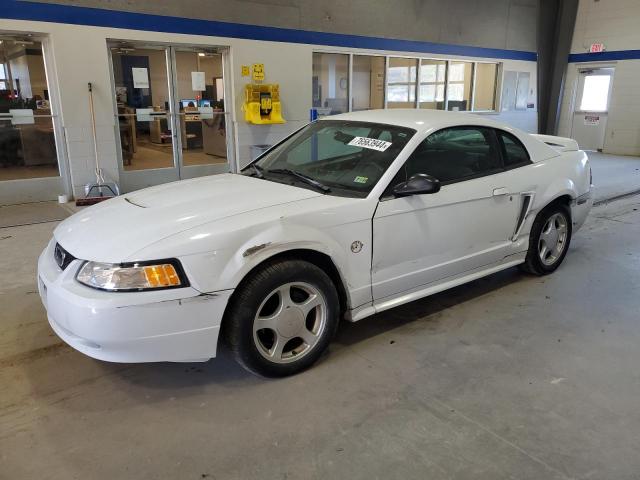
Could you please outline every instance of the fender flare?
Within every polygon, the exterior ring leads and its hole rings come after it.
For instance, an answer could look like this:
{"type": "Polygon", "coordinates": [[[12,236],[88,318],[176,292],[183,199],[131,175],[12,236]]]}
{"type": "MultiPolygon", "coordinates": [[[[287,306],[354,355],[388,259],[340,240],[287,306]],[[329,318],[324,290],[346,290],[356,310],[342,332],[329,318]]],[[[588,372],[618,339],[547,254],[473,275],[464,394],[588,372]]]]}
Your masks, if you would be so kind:
{"type": "Polygon", "coordinates": [[[561,197],[568,196],[572,201],[576,199],[578,195],[575,183],[570,178],[560,178],[552,182],[539,197],[533,210],[536,215],[542,210],[561,197]]]}
{"type": "MultiPolygon", "coordinates": [[[[219,274],[231,288],[236,289],[254,270],[275,257],[290,252],[300,252],[302,258],[304,251],[321,255],[328,259],[337,273],[338,278],[341,284],[335,286],[344,295],[344,299],[347,309],[351,304],[347,276],[341,267],[344,263],[344,253],[337,242],[329,236],[316,229],[292,225],[286,225],[286,236],[283,228],[273,228],[260,233],[238,246],[219,274]],[[315,238],[313,242],[306,239],[315,238]]],[[[327,272],[331,278],[335,276],[327,272]]],[[[333,278],[334,284],[337,279],[333,278]]]]}

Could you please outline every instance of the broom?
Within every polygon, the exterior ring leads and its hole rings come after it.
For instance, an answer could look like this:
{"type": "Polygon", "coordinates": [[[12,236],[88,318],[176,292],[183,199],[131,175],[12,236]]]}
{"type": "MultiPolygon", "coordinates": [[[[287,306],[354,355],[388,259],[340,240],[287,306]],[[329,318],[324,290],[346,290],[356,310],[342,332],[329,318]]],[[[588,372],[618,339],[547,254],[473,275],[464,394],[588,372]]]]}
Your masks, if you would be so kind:
{"type": "Polygon", "coordinates": [[[97,138],[92,87],[92,83],[88,83],[90,109],[95,163],[95,168],[96,182],[85,184],[85,197],[76,200],[76,206],[83,206],[92,205],[119,195],[119,188],[115,182],[106,182],[99,164],[97,145],[97,138]]]}

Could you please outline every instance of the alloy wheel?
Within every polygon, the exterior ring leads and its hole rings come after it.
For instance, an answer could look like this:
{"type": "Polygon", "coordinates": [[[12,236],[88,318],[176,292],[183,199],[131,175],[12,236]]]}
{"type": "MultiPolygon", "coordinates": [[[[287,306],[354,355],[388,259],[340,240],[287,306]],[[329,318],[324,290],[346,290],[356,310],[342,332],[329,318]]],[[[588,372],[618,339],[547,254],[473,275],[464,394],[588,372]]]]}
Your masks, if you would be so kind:
{"type": "Polygon", "coordinates": [[[320,290],[312,285],[302,282],[295,282],[282,285],[268,294],[259,307],[253,323],[253,338],[258,351],[265,358],[271,362],[278,363],[290,363],[299,359],[308,354],[320,340],[327,324],[327,302],[320,290]]]}
{"type": "Polygon", "coordinates": [[[547,266],[553,265],[562,255],[566,247],[568,232],[568,226],[567,219],[563,213],[556,213],[548,218],[541,232],[538,242],[538,252],[540,260],[547,266]]]}

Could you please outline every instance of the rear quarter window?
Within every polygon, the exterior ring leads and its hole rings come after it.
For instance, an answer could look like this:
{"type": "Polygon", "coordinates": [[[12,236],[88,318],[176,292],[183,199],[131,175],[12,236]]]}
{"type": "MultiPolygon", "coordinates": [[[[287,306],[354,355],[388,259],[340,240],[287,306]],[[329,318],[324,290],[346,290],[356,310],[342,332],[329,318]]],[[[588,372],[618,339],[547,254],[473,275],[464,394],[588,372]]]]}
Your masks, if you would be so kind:
{"type": "Polygon", "coordinates": [[[530,157],[526,149],[520,140],[510,133],[502,131],[496,131],[497,135],[500,141],[502,147],[504,160],[504,166],[508,169],[526,165],[531,163],[530,157]]]}

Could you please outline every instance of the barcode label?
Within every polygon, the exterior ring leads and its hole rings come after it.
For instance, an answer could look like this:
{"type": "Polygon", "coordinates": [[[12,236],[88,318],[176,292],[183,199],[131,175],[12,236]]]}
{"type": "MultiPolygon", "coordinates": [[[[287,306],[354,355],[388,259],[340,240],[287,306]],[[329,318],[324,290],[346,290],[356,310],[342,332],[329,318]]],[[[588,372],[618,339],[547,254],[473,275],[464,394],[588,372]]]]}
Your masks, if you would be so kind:
{"type": "Polygon", "coordinates": [[[393,143],[381,140],[365,137],[356,137],[348,143],[348,145],[366,148],[382,152],[389,148],[393,143]]]}

